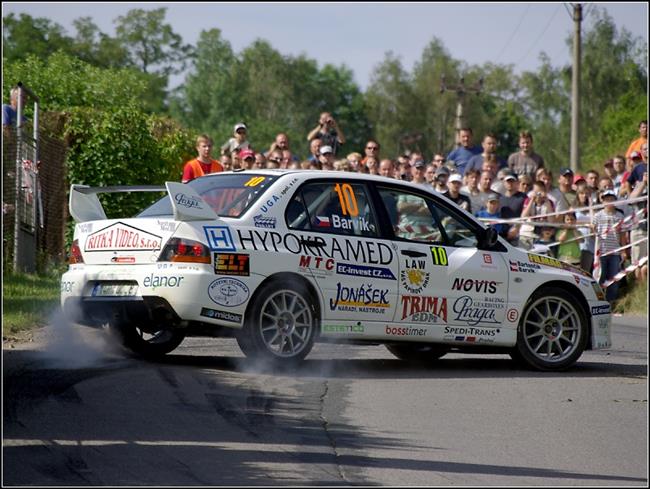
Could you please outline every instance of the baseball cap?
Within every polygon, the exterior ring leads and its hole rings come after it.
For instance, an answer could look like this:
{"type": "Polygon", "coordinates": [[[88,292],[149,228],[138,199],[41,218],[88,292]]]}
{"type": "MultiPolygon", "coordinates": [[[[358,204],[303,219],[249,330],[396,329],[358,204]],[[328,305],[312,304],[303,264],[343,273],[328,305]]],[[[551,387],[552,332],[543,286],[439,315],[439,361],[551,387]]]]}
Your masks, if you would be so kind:
{"type": "Polygon", "coordinates": [[[570,168],[566,167],[560,169],[560,175],[564,176],[567,175],[573,175],[573,171],[570,168]]]}
{"type": "Polygon", "coordinates": [[[615,198],[617,198],[616,194],[613,190],[609,189],[608,189],[603,192],[602,191],[601,198],[603,198],[609,196],[611,196],[615,198]]]}
{"type": "Polygon", "coordinates": [[[414,162],[413,166],[416,168],[422,168],[426,166],[425,162],[422,160],[418,160],[414,162]]]}
{"type": "Polygon", "coordinates": [[[255,156],[255,152],[253,150],[249,149],[242,149],[239,153],[239,158],[243,160],[244,159],[248,157],[253,157],[255,156]]]}
{"type": "Polygon", "coordinates": [[[630,155],[630,159],[641,159],[642,157],[642,156],[639,152],[635,151],[633,151],[630,155]]]}
{"type": "Polygon", "coordinates": [[[450,175],[448,182],[450,183],[457,182],[461,182],[462,184],[463,178],[459,173],[454,173],[450,175]]]}
{"type": "Polygon", "coordinates": [[[237,132],[237,130],[242,129],[247,130],[247,126],[243,123],[236,123],[234,127],[234,132],[237,132]]]}
{"type": "Polygon", "coordinates": [[[503,179],[506,180],[517,180],[517,176],[513,173],[511,172],[507,172],[509,173],[506,173],[503,179]]]}
{"type": "Polygon", "coordinates": [[[492,193],[488,196],[487,201],[497,201],[500,199],[499,194],[493,193],[492,193]]]}
{"type": "Polygon", "coordinates": [[[323,146],[321,146],[319,150],[320,154],[323,155],[329,153],[333,153],[333,150],[331,146],[327,145],[323,146]]]}
{"type": "Polygon", "coordinates": [[[435,175],[436,177],[441,175],[445,175],[449,176],[450,174],[450,172],[448,168],[444,166],[441,166],[436,170],[435,175]]]}

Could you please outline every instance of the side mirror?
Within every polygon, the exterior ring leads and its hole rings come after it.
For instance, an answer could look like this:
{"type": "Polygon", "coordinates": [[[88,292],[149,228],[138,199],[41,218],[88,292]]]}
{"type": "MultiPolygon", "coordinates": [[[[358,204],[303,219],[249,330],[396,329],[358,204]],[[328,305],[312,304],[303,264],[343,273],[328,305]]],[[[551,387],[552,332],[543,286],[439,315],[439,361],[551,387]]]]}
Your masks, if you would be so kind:
{"type": "Polygon", "coordinates": [[[498,233],[494,228],[490,226],[485,231],[482,238],[480,245],[481,248],[489,249],[493,247],[498,241],[498,233]]]}

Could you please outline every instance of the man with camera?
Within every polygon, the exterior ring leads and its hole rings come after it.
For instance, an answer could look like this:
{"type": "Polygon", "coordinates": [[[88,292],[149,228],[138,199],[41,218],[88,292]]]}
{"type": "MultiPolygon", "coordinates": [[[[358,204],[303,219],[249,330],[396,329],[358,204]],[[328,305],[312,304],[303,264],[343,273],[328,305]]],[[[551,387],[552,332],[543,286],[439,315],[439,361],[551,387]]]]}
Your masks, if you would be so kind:
{"type": "Polygon", "coordinates": [[[345,136],[335,120],[329,112],[323,112],[320,116],[318,125],[308,134],[307,139],[310,143],[313,139],[320,139],[323,146],[329,146],[332,148],[334,157],[338,154],[339,147],[345,143],[345,136]]]}

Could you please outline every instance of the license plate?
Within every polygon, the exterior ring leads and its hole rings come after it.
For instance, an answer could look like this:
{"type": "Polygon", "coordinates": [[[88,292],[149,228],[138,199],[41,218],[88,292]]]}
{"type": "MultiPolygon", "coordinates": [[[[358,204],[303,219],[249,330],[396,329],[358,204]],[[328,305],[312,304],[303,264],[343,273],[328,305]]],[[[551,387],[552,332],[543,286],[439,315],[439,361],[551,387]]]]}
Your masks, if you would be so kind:
{"type": "Polygon", "coordinates": [[[92,290],[91,295],[95,297],[102,296],[134,296],[138,295],[138,288],[139,288],[137,284],[96,284],[92,290]]]}

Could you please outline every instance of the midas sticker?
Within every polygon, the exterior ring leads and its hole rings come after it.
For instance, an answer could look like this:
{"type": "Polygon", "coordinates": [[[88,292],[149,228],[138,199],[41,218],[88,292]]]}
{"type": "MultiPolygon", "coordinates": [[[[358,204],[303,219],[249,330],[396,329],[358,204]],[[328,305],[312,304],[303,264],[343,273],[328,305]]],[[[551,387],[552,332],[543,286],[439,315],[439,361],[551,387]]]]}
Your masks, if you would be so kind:
{"type": "Polygon", "coordinates": [[[432,260],[434,265],[443,266],[448,266],[448,261],[446,251],[443,247],[432,246],[431,249],[432,260]]]}

